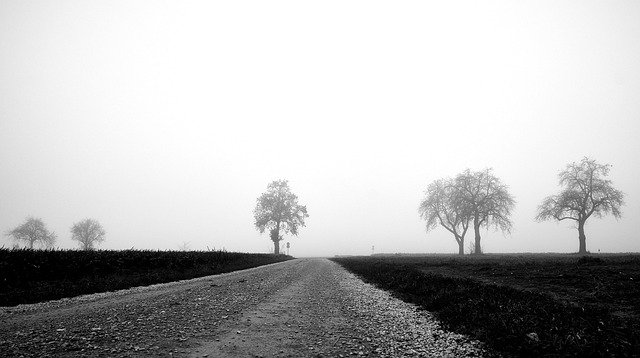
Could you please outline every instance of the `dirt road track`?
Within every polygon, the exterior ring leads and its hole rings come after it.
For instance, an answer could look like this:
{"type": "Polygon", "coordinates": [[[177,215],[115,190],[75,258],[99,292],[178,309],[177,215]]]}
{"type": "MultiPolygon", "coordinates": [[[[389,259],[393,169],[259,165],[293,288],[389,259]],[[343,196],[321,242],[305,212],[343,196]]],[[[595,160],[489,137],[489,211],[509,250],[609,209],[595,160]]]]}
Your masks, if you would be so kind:
{"type": "Polygon", "coordinates": [[[299,259],[236,272],[180,282],[12,308],[0,308],[0,356],[21,357],[142,357],[146,356],[203,357],[248,357],[447,356],[451,357],[493,355],[481,349],[479,344],[462,336],[442,331],[431,316],[361,281],[331,261],[324,259],[299,259]]]}

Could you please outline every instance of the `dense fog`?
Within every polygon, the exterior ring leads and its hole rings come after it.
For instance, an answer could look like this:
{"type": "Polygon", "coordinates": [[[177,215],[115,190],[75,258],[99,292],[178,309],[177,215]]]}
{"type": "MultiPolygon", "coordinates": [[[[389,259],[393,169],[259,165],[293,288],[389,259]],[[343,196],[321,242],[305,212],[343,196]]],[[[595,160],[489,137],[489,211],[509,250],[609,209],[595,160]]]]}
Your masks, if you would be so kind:
{"type": "Polygon", "coordinates": [[[69,228],[86,217],[98,220],[106,231],[102,249],[225,249],[229,251],[268,252],[274,248],[267,233],[260,234],[253,224],[256,200],[273,180],[284,179],[310,214],[298,237],[284,236],[294,256],[323,256],[339,254],[458,252],[453,236],[440,227],[427,232],[417,210],[429,183],[464,171],[492,168],[515,199],[512,234],[482,229],[484,252],[576,252],[578,245],[577,232],[572,222],[534,221],[537,208],[545,197],[560,192],[557,174],[568,164],[587,156],[612,167],[608,179],[626,195],[621,219],[592,217],[586,225],[587,247],[591,252],[639,252],[640,168],[640,3],[635,1],[420,2],[321,1],[232,2],[76,1],[55,2],[11,0],[0,2],[0,228],[0,244],[10,248],[15,243],[4,234],[31,216],[39,218],[58,235],[56,247],[75,248],[69,228]]]}

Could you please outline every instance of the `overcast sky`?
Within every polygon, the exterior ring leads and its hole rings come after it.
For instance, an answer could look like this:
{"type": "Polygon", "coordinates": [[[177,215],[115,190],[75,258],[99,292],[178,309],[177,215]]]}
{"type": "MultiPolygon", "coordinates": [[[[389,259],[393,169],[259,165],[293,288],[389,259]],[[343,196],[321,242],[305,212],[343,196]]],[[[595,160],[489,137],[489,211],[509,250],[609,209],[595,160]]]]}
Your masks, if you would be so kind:
{"type": "MultiPolygon", "coordinates": [[[[587,249],[595,252],[640,251],[640,2],[636,1],[267,1],[33,1],[5,0],[0,2],[0,230],[5,233],[31,215],[42,218],[58,235],[57,247],[75,248],[68,228],[86,216],[100,220],[107,232],[104,249],[176,249],[185,242],[191,249],[222,248],[232,251],[267,252],[273,248],[267,232],[261,236],[252,224],[256,199],[273,179],[286,179],[311,216],[297,238],[287,237],[293,256],[318,256],[380,252],[458,252],[454,238],[442,228],[426,233],[416,210],[428,184],[438,178],[453,176],[467,168],[475,170],[492,167],[517,200],[512,235],[483,230],[484,252],[576,252],[577,232],[569,222],[535,223],[536,208],[545,196],[558,192],[557,173],[567,164],[587,156],[612,165],[610,179],[627,195],[622,219],[591,219],[587,225],[587,249]]],[[[0,244],[12,245],[3,234],[0,244]]]]}

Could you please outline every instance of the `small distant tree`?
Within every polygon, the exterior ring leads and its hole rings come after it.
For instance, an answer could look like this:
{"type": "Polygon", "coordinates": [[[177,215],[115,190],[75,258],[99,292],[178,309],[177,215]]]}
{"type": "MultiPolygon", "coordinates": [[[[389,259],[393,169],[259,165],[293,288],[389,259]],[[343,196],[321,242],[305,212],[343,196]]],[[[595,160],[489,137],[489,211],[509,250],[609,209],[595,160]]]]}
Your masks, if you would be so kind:
{"type": "Polygon", "coordinates": [[[7,233],[7,237],[8,235],[18,242],[24,242],[29,249],[33,249],[35,245],[39,245],[43,247],[53,247],[54,244],[57,237],[54,232],[49,231],[42,220],[38,218],[28,217],[25,222],[7,233]]]}
{"type": "Polygon", "coordinates": [[[609,175],[610,164],[600,164],[592,159],[585,157],[581,161],[568,164],[566,168],[559,173],[559,184],[563,188],[559,194],[547,197],[538,208],[537,221],[552,219],[558,221],[571,220],[577,223],[580,254],[586,254],[586,237],[584,229],[586,221],[592,216],[601,217],[611,213],[615,218],[621,218],[621,208],[624,204],[624,193],[614,188],[611,181],[605,178],[609,175]]]}
{"type": "Polygon", "coordinates": [[[270,237],[274,244],[274,253],[279,255],[279,242],[283,240],[281,233],[289,233],[297,237],[299,227],[305,227],[305,219],[309,216],[307,212],[306,206],[299,205],[297,196],[291,192],[287,180],[277,180],[270,183],[267,187],[267,192],[263,193],[257,200],[257,204],[254,211],[255,223],[256,228],[262,233],[269,229],[270,237]]]}
{"type": "Polygon", "coordinates": [[[101,224],[97,220],[91,219],[85,219],[74,224],[71,229],[72,239],[78,242],[82,250],[92,250],[99,244],[105,240],[106,233],[101,224]]]}
{"type": "Polygon", "coordinates": [[[464,255],[464,238],[469,227],[470,217],[471,219],[469,207],[465,202],[456,198],[457,191],[454,186],[455,182],[450,179],[441,179],[433,182],[429,185],[425,193],[425,197],[419,207],[420,217],[426,221],[426,227],[427,231],[431,230],[439,225],[443,227],[453,235],[458,245],[458,255],[464,255]]]}
{"type": "Polygon", "coordinates": [[[492,173],[492,169],[487,169],[480,171],[471,171],[468,169],[456,176],[454,185],[455,193],[452,198],[458,206],[465,207],[473,221],[473,225],[475,238],[474,254],[482,254],[480,227],[488,227],[492,226],[496,229],[509,233],[512,227],[512,223],[510,218],[515,202],[514,198],[508,191],[508,187],[497,177],[492,173]]]}

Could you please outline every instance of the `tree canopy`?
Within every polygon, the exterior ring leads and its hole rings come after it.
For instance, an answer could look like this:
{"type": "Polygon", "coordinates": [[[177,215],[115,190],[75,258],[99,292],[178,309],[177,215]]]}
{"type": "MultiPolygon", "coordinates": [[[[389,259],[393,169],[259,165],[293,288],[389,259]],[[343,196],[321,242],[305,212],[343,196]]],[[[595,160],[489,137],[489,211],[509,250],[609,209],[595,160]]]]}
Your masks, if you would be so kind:
{"type": "Polygon", "coordinates": [[[54,244],[57,237],[54,232],[50,232],[46,227],[43,221],[39,218],[30,217],[25,220],[25,222],[7,233],[7,235],[11,237],[15,240],[25,242],[29,249],[33,249],[35,244],[45,247],[53,247],[54,244]]]}
{"type": "Polygon", "coordinates": [[[277,180],[270,183],[267,187],[267,191],[258,198],[256,206],[254,210],[255,226],[262,233],[269,229],[270,233],[270,238],[274,243],[274,253],[279,254],[279,242],[284,239],[281,234],[289,233],[295,236],[298,235],[299,228],[305,226],[305,218],[309,217],[306,206],[298,204],[298,198],[290,189],[287,180],[277,180]]]}
{"type": "Polygon", "coordinates": [[[439,225],[443,227],[448,231],[453,234],[459,248],[458,252],[460,255],[464,254],[464,238],[469,227],[470,217],[469,205],[455,196],[459,192],[455,187],[455,182],[450,179],[440,179],[431,183],[428,187],[425,193],[425,197],[419,207],[420,217],[426,221],[426,227],[427,231],[433,229],[439,225]]]}
{"type": "Polygon", "coordinates": [[[562,188],[559,194],[546,197],[538,208],[536,220],[541,221],[552,219],[557,221],[570,220],[577,222],[579,235],[579,253],[586,253],[586,236],[584,232],[584,225],[591,216],[600,217],[611,213],[615,218],[621,218],[621,208],[624,204],[624,193],[614,188],[611,181],[605,178],[609,175],[611,166],[607,164],[600,164],[596,161],[585,156],[581,161],[568,164],[566,168],[559,173],[559,183],[562,188]]]}
{"type": "Polygon", "coordinates": [[[96,245],[104,241],[106,233],[101,224],[97,220],[91,219],[85,219],[74,224],[71,229],[72,236],[72,240],[78,241],[81,249],[86,250],[90,250],[94,249],[96,245]]]}
{"type": "Polygon", "coordinates": [[[493,174],[492,168],[479,171],[472,171],[468,169],[454,177],[454,187],[456,191],[454,198],[458,205],[466,207],[473,221],[475,237],[474,253],[479,254],[482,252],[481,244],[480,227],[492,227],[503,231],[509,233],[512,227],[512,222],[510,217],[515,203],[513,196],[509,193],[507,185],[503,184],[499,178],[493,174]]]}

